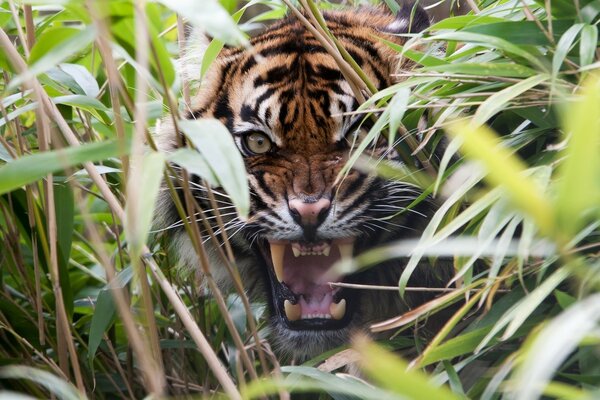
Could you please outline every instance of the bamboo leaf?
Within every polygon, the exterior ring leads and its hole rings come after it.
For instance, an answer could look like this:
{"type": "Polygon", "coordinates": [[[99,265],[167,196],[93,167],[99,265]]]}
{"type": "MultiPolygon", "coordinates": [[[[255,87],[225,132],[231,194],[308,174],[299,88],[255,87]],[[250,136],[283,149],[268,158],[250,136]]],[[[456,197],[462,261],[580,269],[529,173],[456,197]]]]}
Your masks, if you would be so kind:
{"type": "Polygon", "coordinates": [[[581,99],[568,105],[565,115],[565,130],[569,141],[568,146],[564,154],[565,158],[559,169],[557,186],[556,209],[557,222],[566,237],[574,235],[592,215],[598,211],[600,200],[600,147],[600,119],[598,113],[600,109],[600,75],[593,75],[585,82],[581,91],[581,99]]]}
{"type": "Polygon", "coordinates": [[[494,115],[504,109],[509,102],[528,90],[549,79],[548,75],[542,74],[538,75],[532,76],[516,84],[506,88],[492,95],[480,105],[475,114],[472,123],[477,124],[483,124],[489,120],[494,115]]]}
{"type": "Polygon", "coordinates": [[[586,335],[597,328],[600,317],[600,294],[594,294],[578,302],[563,312],[542,328],[538,334],[532,336],[525,345],[523,355],[524,359],[517,367],[511,387],[512,397],[516,400],[532,400],[540,397],[545,387],[556,372],[560,365],[577,346],[586,335]]]}
{"type": "MultiPolygon", "coordinates": [[[[44,51],[38,58],[34,58],[28,70],[11,80],[8,89],[13,89],[19,86],[24,82],[36,76],[49,70],[59,64],[73,57],[93,42],[96,37],[97,31],[95,27],[91,25],[82,30],[79,30],[74,34],[61,41],[56,41],[56,38],[52,43],[52,51],[48,50],[44,51]]],[[[49,42],[53,39],[49,38],[49,42]]]]}
{"type": "Polygon", "coordinates": [[[205,31],[211,36],[225,43],[236,46],[243,45],[247,45],[248,41],[243,33],[239,29],[236,23],[226,10],[215,0],[205,0],[201,2],[193,0],[180,0],[176,1],[162,0],[158,1],[187,19],[193,25],[205,31]]]}
{"type": "Polygon", "coordinates": [[[526,49],[499,37],[490,35],[462,31],[460,32],[451,32],[439,34],[427,40],[434,40],[459,41],[469,43],[475,43],[483,47],[490,48],[496,48],[505,52],[522,58],[528,61],[533,66],[535,66],[541,70],[545,69],[544,65],[539,60],[536,56],[526,49]]]}
{"type": "Polygon", "coordinates": [[[129,200],[126,205],[126,212],[125,231],[127,235],[128,243],[131,249],[132,257],[136,257],[141,255],[142,247],[146,244],[152,223],[155,211],[155,205],[159,192],[160,184],[162,179],[165,159],[163,153],[151,152],[144,155],[139,171],[132,170],[130,173],[129,185],[136,185],[135,192],[136,196],[132,197],[130,192],[129,200]],[[136,202],[132,202],[134,198],[136,202]]]}
{"type": "Polygon", "coordinates": [[[179,120],[179,126],[195,147],[202,155],[212,170],[212,176],[216,177],[219,183],[231,198],[240,216],[244,217],[248,215],[250,204],[250,198],[244,162],[235,142],[226,127],[219,121],[215,119],[201,119],[197,120],[179,120]]]}
{"type": "Polygon", "coordinates": [[[81,395],[75,387],[67,381],[56,376],[46,371],[35,368],[23,366],[7,366],[0,369],[0,377],[6,379],[20,379],[29,380],[45,388],[51,393],[61,400],[83,400],[85,397],[81,395]]]}
{"type": "Polygon", "coordinates": [[[79,146],[57,150],[37,153],[32,155],[25,156],[4,165],[0,167],[0,194],[6,193],[42,178],[49,174],[86,162],[90,162],[99,161],[125,154],[129,152],[129,146],[122,148],[121,144],[116,141],[105,141],[105,142],[86,144],[79,146]]]}
{"type": "Polygon", "coordinates": [[[582,29],[581,33],[580,46],[580,66],[584,67],[592,64],[595,58],[595,52],[598,46],[598,31],[597,26],[593,25],[586,24],[582,29]]]}
{"type": "Polygon", "coordinates": [[[581,30],[586,24],[580,23],[572,26],[565,32],[559,41],[556,47],[552,62],[552,75],[555,80],[567,55],[573,46],[574,43],[581,30]]]}
{"type": "Polygon", "coordinates": [[[358,337],[354,343],[354,348],[360,353],[361,357],[359,365],[369,377],[383,387],[405,398],[414,399],[442,399],[451,400],[460,398],[445,387],[436,387],[432,385],[426,376],[419,371],[413,370],[407,370],[408,365],[398,357],[384,350],[363,337],[358,337]]]}
{"type": "Polygon", "coordinates": [[[494,132],[485,126],[478,127],[471,123],[457,122],[449,125],[447,130],[452,136],[463,138],[462,146],[467,156],[480,161],[487,171],[486,179],[493,185],[503,187],[511,200],[522,210],[533,218],[542,232],[548,235],[554,235],[556,230],[552,216],[554,214],[552,205],[544,195],[537,183],[524,174],[526,167],[521,160],[511,154],[509,150],[502,146],[494,132]]]}
{"type": "Polygon", "coordinates": [[[498,63],[485,63],[463,62],[461,63],[456,63],[440,65],[428,66],[421,68],[421,72],[434,71],[446,74],[451,73],[470,75],[507,77],[521,77],[525,78],[537,74],[537,71],[526,66],[514,63],[508,63],[504,62],[498,63]]]}

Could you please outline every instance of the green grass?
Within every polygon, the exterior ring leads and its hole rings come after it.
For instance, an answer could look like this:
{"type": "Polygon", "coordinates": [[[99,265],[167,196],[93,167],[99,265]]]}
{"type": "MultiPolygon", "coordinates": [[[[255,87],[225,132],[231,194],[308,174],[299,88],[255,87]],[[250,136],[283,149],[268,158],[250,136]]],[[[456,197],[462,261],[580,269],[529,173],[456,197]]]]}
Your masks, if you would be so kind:
{"type": "MultiPolygon", "coordinates": [[[[173,174],[164,155],[142,147],[157,120],[167,115],[179,120],[178,99],[186,98],[173,62],[178,56],[179,14],[214,37],[206,60],[212,60],[224,43],[246,46],[248,22],[279,19],[287,8],[281,1],[204,0],[200,2],[0,1],[0,389],[0,397],[22,396],[71,398],[142,398],[146,396],[253,397],[309,392],[337,398],[486,399],[588,399],[600,397],[600,97],[599,2],[587,0],[523,1],[469,1],[466,14],[437,21],[428,31],[411,36],[405,46],[389,45],[416,63],[414,70],[397,72],[403,81],[366,99],[360,109],[379,118],[369,135],[406,135],[397,150],[409,160],[414,153],[427,167],[421,171],[400,170],[392,164],[368,164],[356,153],[351,162],[386,176],[409,175],[441,204],[418,243],[397,243],[356,258],[344,268],[362,268],[389,257],[409,257],[399,288],[401,294],[412,289],[406,283],[422,257],[453,256],[455,269],[452,291],[397,318],[374,325],[372,330],[402,333],[377,345],[359,336],[347,349],[338,349],[300,366],[279,365],[266,340],[264,307],[236,294],[223,294],[207,279],[216,296],[208,296],[196,275],[175,270],[163,239],[149,235],[154,201],[161,177],[173,174]],[[453,315],[428,341],[421,337],[420,323],[453,304],[453,315]],[[357,359],[366,381],[314,368],[322,361],[337,367],[357,359]],[[450,142],[441,153],[439,144],[445,134],[450,142]]],[[[220,128],[199,120],[181,128],[192,132],[204,153],[182,150],[175,156],[181,167],[227,189],[240,213],[248,213],[248,194],[240,161],[220,155],[236,152],[226,131],[217,142],[206,144],[202,133],[220,128]],[[213,168],[222,157],[232,161],[213,168]]],[[[290,3],[311,13],[337,5],[304,0],[290,3]]],[[[361,70],[349,63],[349,77],[359,87],[369,87],[361,70]]]]}

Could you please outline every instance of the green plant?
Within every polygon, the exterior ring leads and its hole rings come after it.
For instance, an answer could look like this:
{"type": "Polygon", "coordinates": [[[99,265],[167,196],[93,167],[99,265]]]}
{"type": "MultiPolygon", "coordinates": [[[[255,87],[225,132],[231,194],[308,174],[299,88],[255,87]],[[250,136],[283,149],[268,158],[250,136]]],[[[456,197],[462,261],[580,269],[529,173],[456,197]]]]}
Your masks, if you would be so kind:
{"type": "MultiPolygon", "coordinates": [[[[380,343],[410,361],[406,363],[359,337],[352,349],[331,352],[302,366],[280,366],[266,342],[260,304],[249,304],[243,293],[207,295],[197,276],[173,270],[165,242],[149,239],[152,207],[162,176],[168,183],[175,172],[164,160],[176,158],[186,169],[226,188],[240,213],[247,212],[247,193],[236,184],[245,175],[238,162],[216,172],[211,154],[234,152],[226,134],[206,155],[184,150],[170,157],[153,151],[151,128],[165,114],[179,120],[177,97],[189,101],[172,60],[178,56],[177,36],[184,30],[181,15],[213,36],[202,71],[224,45],[247,45],[241,27],[282,17],[288,7],[306,10],[319,28],[319,10],[340,6],[327,2],[270,0],[185,2],[103,1],[8,1],[0,2],[0,113],[0,280],[0,352],[2,388],[39,397],[141,398],[147,394],[252,397],[305,391],[338,397],[352,395],[362,398],[564,398],[595,398],[600,390],[598,236],[600,222],[600,92],[598,35],[599,1],[469,1],[467,13],[438,21],[426,32],[411,35],[405,47],[389,44],[416,66],[398,72],[399,83],[376,94],[359,69],[342,53],[339,62],[357,87],[372,91],[358,111],[379,117],[368,138],[383,134],[403,139],[397,147],[407,160],[418,157],[424,167],[420,172],[363,158],[359,148],[352,165],[389,176],[410,176],[441,204],[418,243],[397,243],[360,256],[340,268],[364,268],[386,257],[409,257],[398,294],[420,289],[407,286],[408,279],[421,257],[453,257],[456,272],[452,287],[433,301],[392,320],[373,325],[372,331],[398,331],[394,340],[380,343]],[[454,304],[456,309],[443,327],[424,343],[417,328],[423,319],[454,304]],[[375,386],[355,378],[314,368],[326,358],[326,365],[343,366],[356,359],[375,386]]],[[[201,133],[208,128],[202,120],[192,129],[201,133]]],[[[337,44],[324,30],[321,39],[337,44]]]]}

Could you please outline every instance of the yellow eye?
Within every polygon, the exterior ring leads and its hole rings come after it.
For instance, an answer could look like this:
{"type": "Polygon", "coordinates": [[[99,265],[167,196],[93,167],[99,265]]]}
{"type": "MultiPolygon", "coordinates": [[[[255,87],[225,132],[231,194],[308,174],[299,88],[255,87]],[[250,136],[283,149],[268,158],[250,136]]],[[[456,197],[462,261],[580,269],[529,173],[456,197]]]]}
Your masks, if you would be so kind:
{"type": "Polygon", "coordinates": [[[245,143],[247,148],[251,153],[256,154],[262,154],[266,153],[272,149],[272,143],[270,139],[266,134],[259,132],[255,132],[247,135],[244,138],[245,143]]]}

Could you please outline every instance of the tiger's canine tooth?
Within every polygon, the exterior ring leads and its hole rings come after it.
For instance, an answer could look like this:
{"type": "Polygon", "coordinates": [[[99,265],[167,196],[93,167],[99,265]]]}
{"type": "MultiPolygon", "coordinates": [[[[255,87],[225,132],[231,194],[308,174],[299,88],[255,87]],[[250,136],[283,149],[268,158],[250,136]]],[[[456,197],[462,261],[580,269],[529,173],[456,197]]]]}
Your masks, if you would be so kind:
{"type": "Polygon", "coordinates": [[[292,246],[292,249],[294,257],[299,257],[301,253],[300,249],[296,247],[292,246]]]}
{"type": "Polygon", "coordinates": [[[300,319],[301,317],[302,308],[301,308],[300,304],[292,304],[287,298],[284,302],[284,308],[286,316],[289,321],[295,321],[300,319]]]}
{"type": "Polygon", "coordinates": [[[271,255],[274,271],[278,281],[282,282],[284,277],[283,270],[283,261],[285,252],[286,244],[278,243],[270,243],[271,255]]]}
{"type": "Polygon", "coordinates": [[[352,258],[353,252],[353,243],[339,243],[338,245],[340,254],[342,259],[347,259],[352,258]]]}
{"type": "Polygon", "coordinates": [[[344,316],[346,311],[346,301],[347,300],[343,299],[338,303],[331,303],[330,306],[330,313],[333,319],[337,320],[341,320],[344,316]]]}
{"type": "Polygon", "coordinates": [[[322,253],[322,255],[327,256],[325,257],[329,256],[330,252],[330,248],[331,249],[329,245],[327,245],[327,246],[323,248],[322,253]]]}

